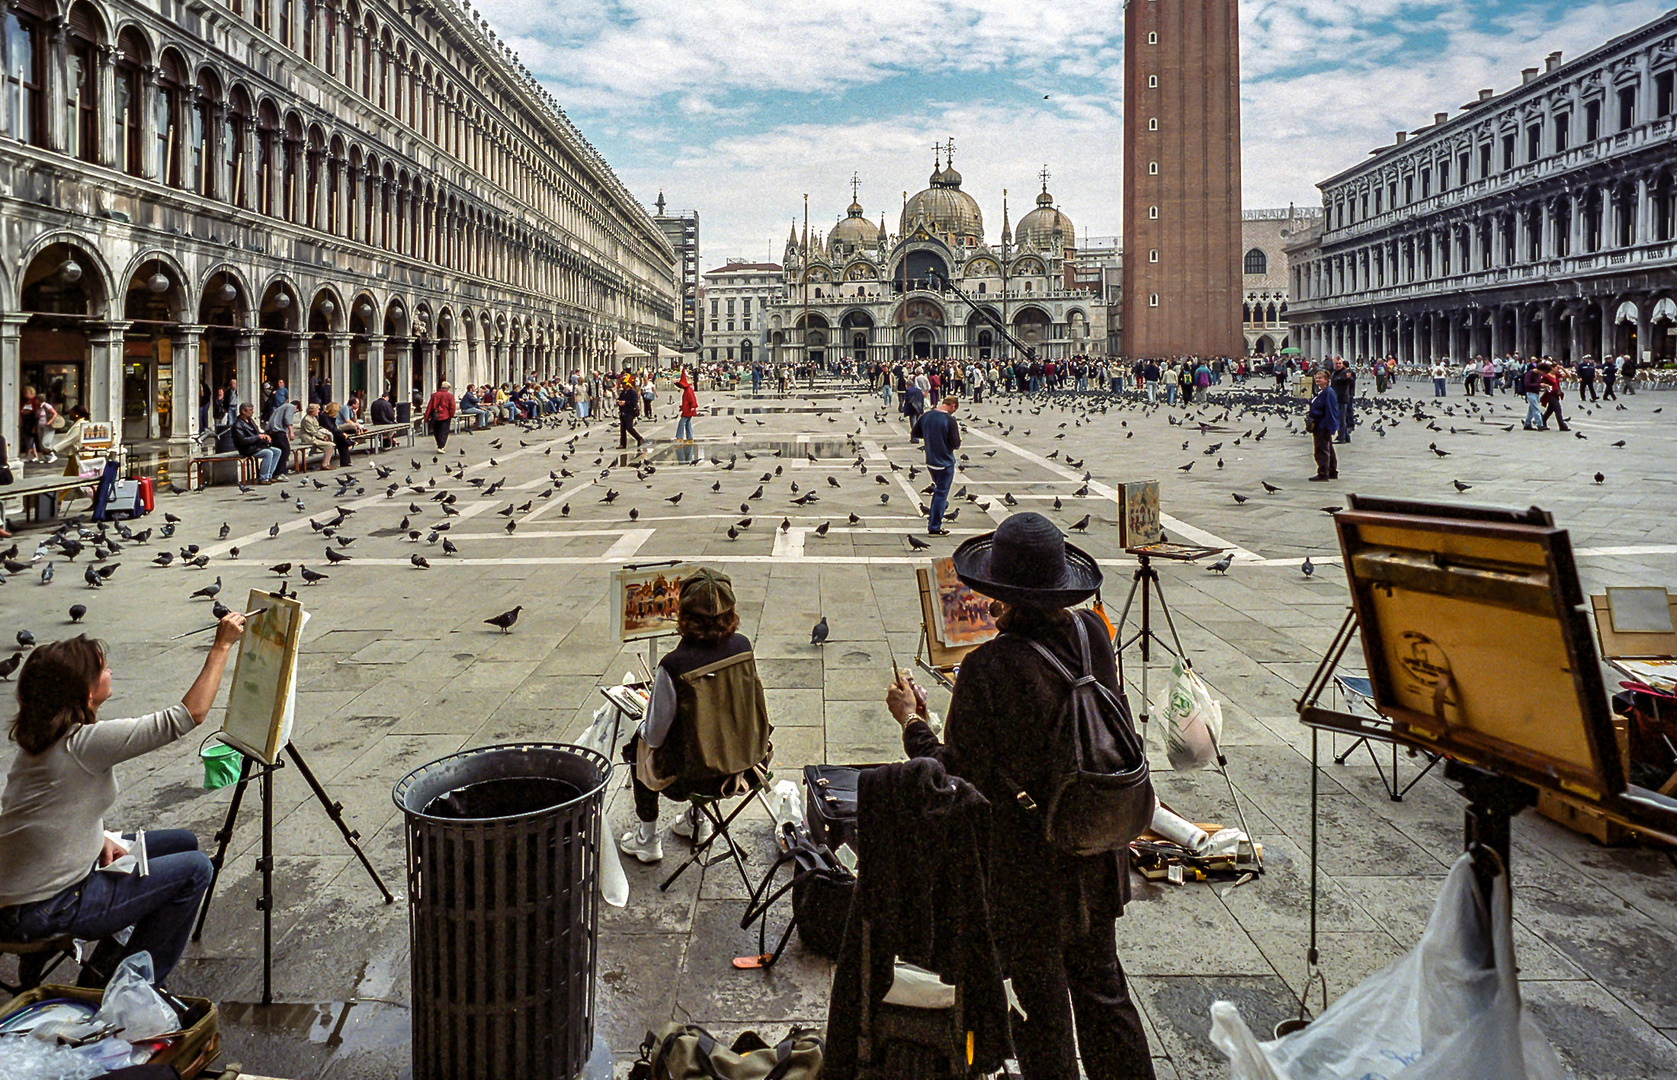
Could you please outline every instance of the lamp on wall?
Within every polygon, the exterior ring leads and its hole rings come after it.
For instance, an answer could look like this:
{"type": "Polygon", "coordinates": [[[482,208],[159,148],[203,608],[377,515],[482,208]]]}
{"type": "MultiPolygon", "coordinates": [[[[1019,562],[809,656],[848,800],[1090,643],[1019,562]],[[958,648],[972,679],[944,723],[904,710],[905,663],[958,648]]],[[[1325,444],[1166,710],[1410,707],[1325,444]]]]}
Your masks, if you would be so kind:
{"type": "Polygon", "coordinates": [[[63,282],[67,284],[77,283],[83,274],[83,268],[72,259],[68,259],[58,268],[58,275],[63,282]]]}
{"type": "Polygon", "coordinates": [[[291,299],[288,293],[281,291],[274,298],[273,305],[276,310],[284,310],[290,306],[291,299]]]}
{"type": "Polygon", "coordinates": [[[318,308],[323,315],[329,318],[335,313],[335,303],[329,298],[322,298],[318,304],[318,308]]]}
{"type": "Polygon", "coordinates": [[[171,285],[170,278],[160,270],[152,275],[148,281],[148,287],[153,294],[162,294],[167,292],[171,285]]]}
{"type": "Polygon", "coordinates": [[[238,294],[237,288],[229,282],[224,282],[220,290],[220,295],[223,300],[230,303],[236,299],[238,294]]]}

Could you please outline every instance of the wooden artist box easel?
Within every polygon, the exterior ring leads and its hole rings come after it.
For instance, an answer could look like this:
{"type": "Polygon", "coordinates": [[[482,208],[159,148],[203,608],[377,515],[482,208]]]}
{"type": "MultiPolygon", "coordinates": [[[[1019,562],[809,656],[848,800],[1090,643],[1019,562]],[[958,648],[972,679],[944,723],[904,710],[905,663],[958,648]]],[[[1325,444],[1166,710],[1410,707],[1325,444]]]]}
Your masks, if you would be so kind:
{"type": "Polygon", "coordinates": [[[934,567],[923,566],[915,569],[922,615],[921,633],[915,659],[918,666],[940,685],[952,691],[959,666],[967,655],[981,643],[953,647],[943,644],[935,630],[940,621],[937,607],[941,602],[937,594],[934,567]]]}

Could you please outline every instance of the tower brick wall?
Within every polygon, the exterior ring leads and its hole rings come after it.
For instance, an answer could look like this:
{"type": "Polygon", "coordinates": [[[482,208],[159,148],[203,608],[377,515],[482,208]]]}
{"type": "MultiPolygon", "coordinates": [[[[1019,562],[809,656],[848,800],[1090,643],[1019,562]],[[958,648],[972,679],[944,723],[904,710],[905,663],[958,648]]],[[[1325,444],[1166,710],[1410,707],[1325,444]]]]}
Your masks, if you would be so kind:
{"type": "Polygon", "coordinates": [[[1241,188],[1238,0],[1128,0],[1125,11],[1125,68],[1123,194],[1124,349],[1128,356],[1245,355],[1240,317],[1241,277],[1241,188]]]}

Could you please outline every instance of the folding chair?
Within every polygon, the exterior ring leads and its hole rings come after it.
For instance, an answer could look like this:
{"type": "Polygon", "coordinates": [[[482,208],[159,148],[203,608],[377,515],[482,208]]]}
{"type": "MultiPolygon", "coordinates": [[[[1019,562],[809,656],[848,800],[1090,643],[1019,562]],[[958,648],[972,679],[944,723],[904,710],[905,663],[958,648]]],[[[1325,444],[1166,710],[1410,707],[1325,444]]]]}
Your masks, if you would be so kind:
{"type": "Polygon", "coordinates": [[[706,869],[731,857],[738,868],[748,893],[754,890],[744,863],[751,857],[731,836],[729,829],[742,812],[755,800],[760,800],[765,810],[772,812],[765,795],[773,777],[765,762],[733,777],[721,795],[690,793],[686,799],[694,816],[695,842],[692,852],[659,886],[660,891],[665,891],[689,868],[696,864],[706,869]],[[739,804],[724,817],[719,807],[728,798],[740,798],[739,804]],[[701,817],[711,824],[710,835],[701,840],[697,839],[701,817]],[[720,837],[727,849],[722,853],[710,856],[709,851],[720,837]],[[734,788],[735,781],[746,786],[743,792],[734,788]]]}
{"type": "Polygon", "coordinates": [[[19,960],[19,974],[16,984],[0,980],[0,988],[15,996],[33,988],[40,983],[66,960],[76,956],[76,947],[73,939],[67,935],[30,942],[0,942],[0,954],[15,954],[19,960]],[[26,972],[32,963],[39,965],[38,973],[26,972]]]}
{"type": "MultiPolygon", "coordinates": [[[[1389,778],[1385,767],[1367,737],[1359,737],[1353,741],[1345,751],[1334,756],[1334,763],[1342,766],[1360,745],[1366,750],[1382,781],[1382,785],[1392,801],[1402,801],[1404,796],[1442,760],[1442,756],[1409,749],[1408,755],[1426,757],[1426,763],[1413,778],[1399,788],[1398,744],[1390,743],[1391,769],[1389,778]]],[[[1371,681],[1368,677],[1334,674],[1333,687],[1338,703],[1348,712],[1358,703],[1378,720],[1384,720],[1372,706],[1373,690],[1371,681]]]]}

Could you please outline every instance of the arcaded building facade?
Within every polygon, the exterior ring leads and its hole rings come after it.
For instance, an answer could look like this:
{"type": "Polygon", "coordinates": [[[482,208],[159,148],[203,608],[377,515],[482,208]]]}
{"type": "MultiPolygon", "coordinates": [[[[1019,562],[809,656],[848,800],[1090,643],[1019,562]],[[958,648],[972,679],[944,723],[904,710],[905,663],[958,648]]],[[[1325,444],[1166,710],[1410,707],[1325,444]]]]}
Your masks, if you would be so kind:
{"type": "Polygon", "coordinates": [[[597,153],[483,22],[454,0],[414,7],[359,0],[241,0],[166,6],[169,16],[130,0],[13,0],[0,17],[0,128],[8,147],[0,159],[0,432],[16,442],[21,389],[29,386],[63,406],[81,403],[129,440],[193,435],[204,390],[236,378],[241,398],[253,401],[260,383],[285,377],[298,394],[314,376],[329,378],[335,397],[396,387],[398,404],[439,381],[498,381],[607,365],[617,336],[647,347],[676,342],[676,269],[670,244],[597,153]]]}
{"type": "Polygon", "coordinates": [[[1243,356],[1247,346],[1239,320],[1241,289],[1241,155],[1238,0],[1129,0],[1125,8],[1125,67],[1123,197],[1124,348],[1131,357],[1195,356],[1243,356]]]}
{"type": "Polygon", "coordinates": [[[1670,361],[1677,351],[1677,12],[1671,12],[1567,63],[1558,52],[1521,73],[1521,84],[1499,95],[1488,88],[1454,114],[1441,111],[1419,131],[1399,133],[1392,145],[1321,183],[1324,217],[1320,237],[1303,235],[1290,247],[1293,339],[1311,358],[1393,356],[1412,364],[1482,355],[1548,355],[1572,364],[1585,355],[1633,355],[1650,362],[1670,361]]]}
{"type": "Polygon", "coordinates": [[[1287,247],[1320,224],[1322,213],[1316,206],[1290,207],[1245,210],[1242,214],[1242,268],[1241,324],[1248,354],[1255,356],[1273,356],[1291,345],[1289,334],[1289,311],[1290,265],[1287,247]]]}

